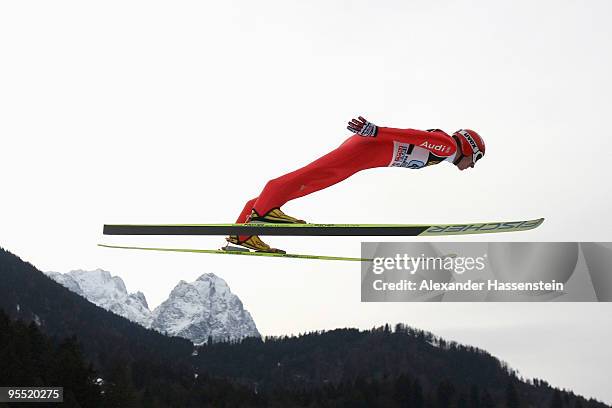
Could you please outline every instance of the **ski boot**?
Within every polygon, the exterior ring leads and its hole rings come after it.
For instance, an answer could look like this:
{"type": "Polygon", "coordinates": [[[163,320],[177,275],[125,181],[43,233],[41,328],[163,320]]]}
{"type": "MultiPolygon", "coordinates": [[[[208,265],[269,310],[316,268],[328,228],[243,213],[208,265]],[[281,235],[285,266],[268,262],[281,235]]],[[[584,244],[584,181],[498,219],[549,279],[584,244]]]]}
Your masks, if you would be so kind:
{"type": "MultiPolygon", "coordinates": [[[[227,243],[229,244],[222,248],[224,250],[244,251],[250,249],[260,252],[267,252],[284,254],[287,251],[271,247],[260,239],[260,237],[256,235],[249,236],[245,239],[241,239],[242,236],[233,235],[226,238],[227,243]],[[239,245],[239,247],[229,245],[230,244],[239,245]]],[[[246,222],[247,223],[273,223],[294,224],[296,223],[303,224],[307,222],[290,216],[284,213],[278,208],[274,208],[266,213],[264,216],[261,216],[253,209],[246,222]]]]}
{"type": "Polygon", "coordinates": [[[247,223],[277,223],[300,224],[305,224],[306,221],[295,218],[288,215],[281,211],[280,208],[274,208],[266,213],[265,215],[261,216],[253,209],[247,223]]]}
{"type": "Polygon", "coordinates": [[[240,236],[232,235],[225,239],[229,243],[221,249],[228,251],[247,251],[250,249],[254,250],[257,252],[263,252],[278,253],[283,254],[287,251],[271,247],[260,239],[258,235],[251,235],[246,239],[240,240],[240,236]],[[239,245],[239,247],[228,245],[230,244],[239,245]]]}

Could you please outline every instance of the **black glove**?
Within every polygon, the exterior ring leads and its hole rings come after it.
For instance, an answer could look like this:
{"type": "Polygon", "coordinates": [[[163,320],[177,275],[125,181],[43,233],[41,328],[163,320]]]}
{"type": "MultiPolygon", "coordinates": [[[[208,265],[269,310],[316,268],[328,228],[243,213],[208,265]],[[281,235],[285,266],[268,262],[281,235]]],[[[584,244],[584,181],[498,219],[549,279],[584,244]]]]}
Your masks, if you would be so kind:
{"type": "Polygon", "coordinates": [[[378,130],[377,126],[372,123],[367,121],[366,119],[359,115],[358,119],[352,119],[348,124],[347,129],[352,132],[360,135],[366,137],[376,137],[377,131],[378,130]]]}

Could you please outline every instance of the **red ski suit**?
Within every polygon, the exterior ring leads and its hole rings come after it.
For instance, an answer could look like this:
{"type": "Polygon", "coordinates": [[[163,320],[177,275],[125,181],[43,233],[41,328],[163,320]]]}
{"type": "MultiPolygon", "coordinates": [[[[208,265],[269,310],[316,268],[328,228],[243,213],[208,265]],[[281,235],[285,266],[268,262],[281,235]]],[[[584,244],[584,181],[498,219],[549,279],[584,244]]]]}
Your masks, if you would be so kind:
{"type": "Polygon", "coordinates": [[[416,169],[435,164],[455,156],[456,144],[452,137],[438,129],[424,131],[412,129],[399,129],[379,127],[376,137],[366,137],[355,134],[344,141],[339,147],[305,166],[301,168],[269,181],[258,197],[249,200],[235,223],[245,223],[253,208],[261,217],[273,209],[280,207],[289,201],[326,188],[339,182],[362,170],[377,167],[404,167],[416,169]]]}

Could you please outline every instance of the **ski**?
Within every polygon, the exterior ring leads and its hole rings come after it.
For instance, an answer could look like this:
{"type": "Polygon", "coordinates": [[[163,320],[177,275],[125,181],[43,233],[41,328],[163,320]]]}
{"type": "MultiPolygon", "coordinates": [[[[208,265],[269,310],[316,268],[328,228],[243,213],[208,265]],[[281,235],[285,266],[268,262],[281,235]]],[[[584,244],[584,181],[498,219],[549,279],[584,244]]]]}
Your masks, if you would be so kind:
{"type": "Polygon", "coordinates": [[[284,236],[431,236],[477,234],[524,231],[536,228],[543,223],[544,217],[539,219],[520,221],[509,221],[457,224],[431,224],[427,225],[411,224],[277,224],[267,223],[233,224],[150,224],[133,225],[111,224],[104,225],[103,234],[108,235],[261,235],[284,236]]]}
{"type": "Polygon", "coordinates": [[[269,253],[267,252],[253,252],[246,250],[224,250],[194,249],[172,248],[134,247],[136,246],[123,246],[98,244],[98,246],[107,248],[122,249],[153,251],[173,252],[194,253],[220,254],[233,255],[255,256],[266,257],[291,258],[308,259],[336,261],[347,261],[370,262],[373,260],[366,258],[342,257],[316,255],[294,254],[269,253]]]}

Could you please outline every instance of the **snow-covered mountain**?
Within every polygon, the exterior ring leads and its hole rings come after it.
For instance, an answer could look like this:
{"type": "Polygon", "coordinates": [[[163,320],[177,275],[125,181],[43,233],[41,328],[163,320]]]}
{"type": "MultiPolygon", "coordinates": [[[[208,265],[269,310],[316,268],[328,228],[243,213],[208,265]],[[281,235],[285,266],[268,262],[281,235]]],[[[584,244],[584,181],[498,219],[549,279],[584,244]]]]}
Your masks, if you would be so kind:
{"type": "Polygon", "coordinates": [[[123,280],[117,276],[113,276],[107,271],[101,269],[97,269],[92,271],[74,270],[64,274],[56,272],[49,272],[47,275],[72,291],[84,297],[94,304],[146,327],[149,327],[152,320],[151,311],[150,311],[144,294],[140,292],[132,293],[128,293],[123,280]]]}
{"type": "Polygon", "coordinates": [[[208,337],[212,336],[214,340],[234,339],[249,336],[256,336],[260,335],[249,312],[245,310],[239,298],[233,294],[225,281],[212,273],[201,275],[195,282],[189,283],[181,280],[172,291],[168,299],[155,309],[153,313],[153,321],[151,327],[161,332],[190,339],[197,345],[207,341],[208,337]]]}
{"type": "Polygon", "coordinates": [[[245,337],[260,336],[255,324],[249,312],[245,310],[241,301],[230,289],[225,281],[212,273],[202,275],[195,282],[189,283],[181,280],[172,291],[168,299],[151,312],[143,292],[128,293],[123,280],[117,276],[113,276],[107,271],[97,269],[92,271],[75,270],[64,274],[56,272],[48,272],[47,275],[70,290],[84,297],[96,305],[113,312],[145,327],[154,329],[167,334],[186,338],[197,344],[204,343],[210,335],[214,340],[237,339],[245,337]]]}

